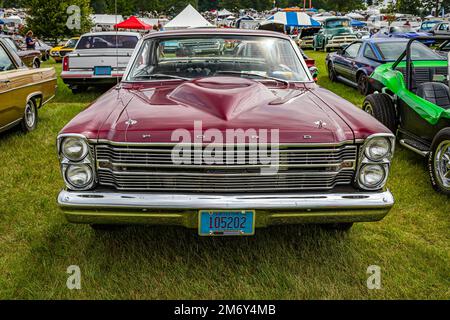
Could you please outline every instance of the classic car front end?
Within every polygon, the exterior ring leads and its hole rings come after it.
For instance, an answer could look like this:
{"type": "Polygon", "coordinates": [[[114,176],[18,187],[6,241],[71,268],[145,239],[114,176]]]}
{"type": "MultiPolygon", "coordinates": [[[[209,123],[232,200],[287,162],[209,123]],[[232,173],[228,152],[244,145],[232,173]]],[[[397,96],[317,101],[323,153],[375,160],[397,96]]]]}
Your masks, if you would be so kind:
{"type": "Polygon", "coordinates": [[[341,48],[353,42],[354,41],[358,40],[357,35],[353,31],[351,27],[351,20],[346,17],[331,17],[324,20],[322,29],[314,35],[313,44],[314,51],[320,49],[328,52],[334,49],[341,48]]]}
{"type": "Polygon", "coordinates": [[[205,29],[152,33],[140,42],[131,60],[120,86],[109,91],[71,121],[61,132],[57,140],[62,175],[66,186],[59,194],[58,201],[68,221],[93,225],[142,223],[178,225],[197,229],[200,235],[251,235],[255,228],[279,224],[320,223],[349,228],[353,222],[378,221],[388,213],[394,202],[392,194],[385,188],[394,149],[394,137],[386,127],[358,108],[315,84],[297,46],[286,35],[263,31],[205,29]],[[189,38],[193,43],[212,38],[223,43],[234,43],[236,50],[227,50],[228,54],[191,51],[190,56],[164,52],[165,42],[182,42],[189,38]],[[181,163],[174,156],[180,147],[185,148],[181,163]],[[266,157],[276,161],[259,161],[260,151],[265,151],[266,157]],[[214,161],[207,157],[214,153],[214,161]]]}

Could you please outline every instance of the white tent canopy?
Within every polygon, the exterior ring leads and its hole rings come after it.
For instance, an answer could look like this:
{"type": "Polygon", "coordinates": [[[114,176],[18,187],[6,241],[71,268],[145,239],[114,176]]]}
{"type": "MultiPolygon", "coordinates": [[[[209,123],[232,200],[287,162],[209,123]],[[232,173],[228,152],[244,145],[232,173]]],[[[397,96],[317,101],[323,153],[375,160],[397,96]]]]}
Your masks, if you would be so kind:
{"type": "Polygon", "coordinates": [[[228,16],[232,15],[232,13],[226,9],[221,9],[223,10],[218,11],[218,16],[220,17],[224,16],[228,16]]]}
{"type": "Polygon", "coordinates": [[[196,9],[189,4],[186,8],[164,26],[164,30],[182,29],[186,28],[209,27],[214,26],[206,20],[196,9]]]}

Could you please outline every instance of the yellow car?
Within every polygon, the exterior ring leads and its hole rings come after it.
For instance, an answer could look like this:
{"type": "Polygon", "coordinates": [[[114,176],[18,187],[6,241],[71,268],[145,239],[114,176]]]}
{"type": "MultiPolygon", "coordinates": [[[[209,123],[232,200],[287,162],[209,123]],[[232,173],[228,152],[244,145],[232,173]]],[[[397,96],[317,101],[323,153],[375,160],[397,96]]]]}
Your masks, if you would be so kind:
{"type": "Polygon", "coordinates": [[[38,109],[50,100],[55,94],[57,86],[57,82],[56,73],[54,68],[44,68],[34,69],[26,67],[18,55],[10,47],[3,38],[0,38],[0,132],[4,131],[19,124],[24,132],[28,132],[35,129],[37,123],[38,109]]]}
{"type": "Polygon", "coordinates": [[[73,51],[79,39],[79,37],[73,37],[68,40],[63,46],[57,46],[51,49],[50,52],[50,56],[57,62],[62,62],[63,57],[68,53],[73,51]]]}

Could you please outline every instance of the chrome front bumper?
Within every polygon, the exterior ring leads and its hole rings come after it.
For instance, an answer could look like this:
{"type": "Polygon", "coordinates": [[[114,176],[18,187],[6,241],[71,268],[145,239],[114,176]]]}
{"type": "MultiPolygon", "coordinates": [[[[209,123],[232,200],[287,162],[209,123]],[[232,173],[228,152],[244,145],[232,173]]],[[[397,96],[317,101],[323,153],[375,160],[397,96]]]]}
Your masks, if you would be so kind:
{"type": "Polygon", "coordinates": [[[274,224],[356,222],[381,220],[389,211],[394,203],[393,195],[387,190],[376,192],[330,193],[269,194],[232,194],[228,195],[206,194],[133,193],[127,192],[90,191],[78,192],[62,190],[58,197],[58,202],[70,222],[81,223],[139,223],[180,225],[192,228],[196,228],[198,224],[198,209],[254,209],[256,213],[256,227],[262,227],[274,224]]]}

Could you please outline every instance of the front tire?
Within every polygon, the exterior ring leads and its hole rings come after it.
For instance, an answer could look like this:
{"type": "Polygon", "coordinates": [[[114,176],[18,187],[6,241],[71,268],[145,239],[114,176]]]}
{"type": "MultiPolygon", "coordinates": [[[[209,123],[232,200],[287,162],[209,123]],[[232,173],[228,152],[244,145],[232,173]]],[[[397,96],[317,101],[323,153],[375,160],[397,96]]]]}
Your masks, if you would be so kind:
{"type": "Polygon", "coordinates": [[[430,151],[428,157],[428,166],[430,177],[431,183],[434,189],[439,192],[450,196],[450,128],[445,128],[439,131],[433,140],[430,151]]]}
{"type": "Polygon", "coordinates": [[[370,84],[368,80],[368,76],[365,73],[361,72],[361,73],[358,77],[357,81],[358,87],[358,91],[364,96],[366,96],[371,93],[370,84]]]}
{"type": "Polygon", "coordinates": [[[37,118],[38,120],[37,113],[37,108],[35,103],[33,100],[29,100],[26,105],[24,115],[21,122],[21,128],[23,132],[27,133],[34,130],[36,128],[37,124],[37,118]]]}
{"type": "Polygon", "coordinates": [[[389,95],[382,93],[377,94],[372,94],[368,95],[364,101],[363,106],[363,110],[370,114],[375,118],[386,126],[390,130],[395,134],[397,127],[397,119],[394,105],[389,95]]]}
{"type": "Polygon", "coordinates": [[[328,65],[328,75],[331,82],[336,82],[337,80],[337,76],[335,70],[334,72],[333,64],[330,62],[328,65]]]}

